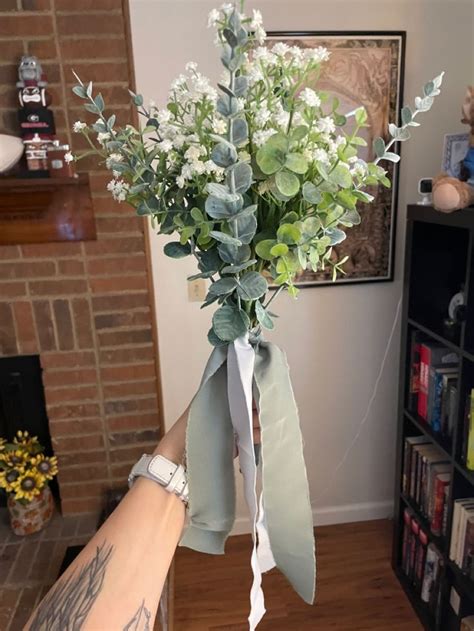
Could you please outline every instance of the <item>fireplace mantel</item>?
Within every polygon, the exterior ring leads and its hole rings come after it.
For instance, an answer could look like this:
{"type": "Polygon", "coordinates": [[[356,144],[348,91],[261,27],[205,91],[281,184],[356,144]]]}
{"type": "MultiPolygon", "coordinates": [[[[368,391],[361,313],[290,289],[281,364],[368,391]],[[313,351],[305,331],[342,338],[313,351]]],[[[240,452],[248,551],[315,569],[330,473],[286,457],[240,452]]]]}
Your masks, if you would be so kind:
{"type": "Polygon", "coordinates": [[[91,240],[96,239],[96,233],[88,175],[83,173],[77,177],[67,178],[0,178],[0,245],[91,240]]]}

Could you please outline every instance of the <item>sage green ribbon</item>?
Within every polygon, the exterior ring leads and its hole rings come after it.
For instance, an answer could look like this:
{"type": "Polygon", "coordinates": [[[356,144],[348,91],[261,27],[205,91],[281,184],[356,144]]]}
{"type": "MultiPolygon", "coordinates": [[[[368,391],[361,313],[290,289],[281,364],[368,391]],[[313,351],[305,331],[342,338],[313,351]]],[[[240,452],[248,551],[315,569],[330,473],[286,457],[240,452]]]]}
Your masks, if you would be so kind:
{"type": "MultiPolygon", "coordinates": [[[[276,565],[285,575],[299,595],[310,604],[314,603],[316,571],[315,551],[312,516],[298,413],[289,375],[289,370],[285,355],[276,345],[261,341],[254,346],[255,360],[252,378],[261,429],[262,495],[260,525],[267,529],[269,542],[276,565]]],[[[233,462],[234,430],[228,399],[228,372],[227,359],[228,347],[218,347],[213,350],[206,367],[199,389],[190,406],[186,444],[186,452],[190,497],[189,510],[190,522],[180,544],[198,551],[215,554],[223,554],[225,541],[233,525],[235,517],[235,486],[233,462]]],[[[248,340],[233,345],[233,352],[239,354],[248,340]]],[[[238,378],[233,370],[232,379],[238,378]]]]}

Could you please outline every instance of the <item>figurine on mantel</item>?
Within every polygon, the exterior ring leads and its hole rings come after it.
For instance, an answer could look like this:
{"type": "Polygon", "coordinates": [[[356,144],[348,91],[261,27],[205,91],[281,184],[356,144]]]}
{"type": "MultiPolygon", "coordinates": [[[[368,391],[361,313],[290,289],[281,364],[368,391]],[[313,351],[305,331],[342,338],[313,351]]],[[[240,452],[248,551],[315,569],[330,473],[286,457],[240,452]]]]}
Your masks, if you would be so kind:
{"type": "Polygon", "coordinates": [[[25,148],[27,171],[26,175],[33,177],[48,177],[48,147],[53,141],[55,134],[54,114],[48,107],[52,100],[46,90],[47,82],[40,63],[35,56],[23,56],[18,70],[19,78],[17,84],[20,107],[18,114],[21,135],[25,148]]]}
{"type": "Polygon", "coordinates": [[[55,136],[55,130],[54,113],[48,108],[52,100],[47,90],[47,82],[39,60],[34,56],[23,56],[18,70],[19,78],[17,84],[20,107],[18,114],[22,140],[25,147],[26,164],[27,168],[25,175],[29,177],[72,177],[74,173],[74,166],[65,159],[70,146],[62,144],[55,136]]]}

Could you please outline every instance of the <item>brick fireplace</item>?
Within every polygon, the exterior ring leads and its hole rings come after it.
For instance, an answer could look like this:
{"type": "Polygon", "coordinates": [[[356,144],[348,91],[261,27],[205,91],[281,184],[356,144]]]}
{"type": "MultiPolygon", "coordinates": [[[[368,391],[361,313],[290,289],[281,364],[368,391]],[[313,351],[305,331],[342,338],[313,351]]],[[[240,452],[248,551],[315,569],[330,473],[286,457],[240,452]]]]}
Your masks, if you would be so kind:
{"type": "MultiPolygon", "coordinates": [[[[159,416],[153,327],[144,226],[129,207],[112,201],[104,189],[110,176],[91,162],[79,165],[89,171],[97,232],[97,241],[0,246],[0,356],[39,355],[52,445],[60,465],[59,482],[62,510],[66,514],[97,511],[101,508],[104,490],[124,485],[129,470],[136,457],[154,445],[159,435],[159,416]]],[[[119,0],[87,0],[77,3],[73,0],[3,0],[0,4],[0,132],[16,133],[16,69],[21,54],[35,54],[40,58],[49,80],[58,137],[71,142],[73,150],[82,147],[70,131],[73,121],[86,118],[80,104],[71,92],[73,67],[84,78],[102,81],[95,83],[107,102],[123,121],[131,117],[127,89],[133,76],[127,41],[126,11],[119,0]]]]}

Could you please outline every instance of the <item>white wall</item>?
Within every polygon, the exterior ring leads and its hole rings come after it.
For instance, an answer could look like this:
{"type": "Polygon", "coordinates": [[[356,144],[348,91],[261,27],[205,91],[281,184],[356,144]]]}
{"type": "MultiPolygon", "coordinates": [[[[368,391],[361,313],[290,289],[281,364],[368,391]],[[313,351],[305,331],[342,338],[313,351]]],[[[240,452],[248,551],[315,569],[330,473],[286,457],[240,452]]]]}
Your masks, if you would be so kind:
{"type": "MultiPolygon", "coordinates": [[[[316,523],[332,523],[389,516],[392,505],[398,381],[399,326],[393,340],[371,413],[347,458],[340,464],[360,425],[370,399],[387,344],[401,292],[406,204],[415,200],[418,177],[435,175],[440,167],[443,133],[465,130],[459,122],[461,105],[466,85],[474,79],[472,60],[473,4],[468,0],[311,0],[262,0],[248,3],[247,9],[258,6],[263,13],[267,30],[407,30],[407,50],[405,80],[405,101],[414,99],[423,83],[445,69],[446,75],[443,92],[410,141],[403,146],[397,235],[395,283],[388,283],[303,289],[296,303],[285,294],[274,307],[280,316],[275,333],[268,337],[286,349],[300,411],[311,492],[316,523]]],[[[221,74],[212,33],[206,29],[207,14],[215,2],[196,0],[131,0],[133,41],[138,91],[163,105],[169,84],[189,60],[197,61],[204,73],[215,79],[221,74]]],[[[162,255],[162,240],[154,237],[153,268],[157,306],[160,351],[166,423],[168,427],[180,414],[197,387],[210,348],[205,338],[212,313],[187,300],[186,276],[195,271],[192,260],[177,262],[162,255]]],[[[238,528],[244,529],[246,512],[240,500],[238,528]]]]}

